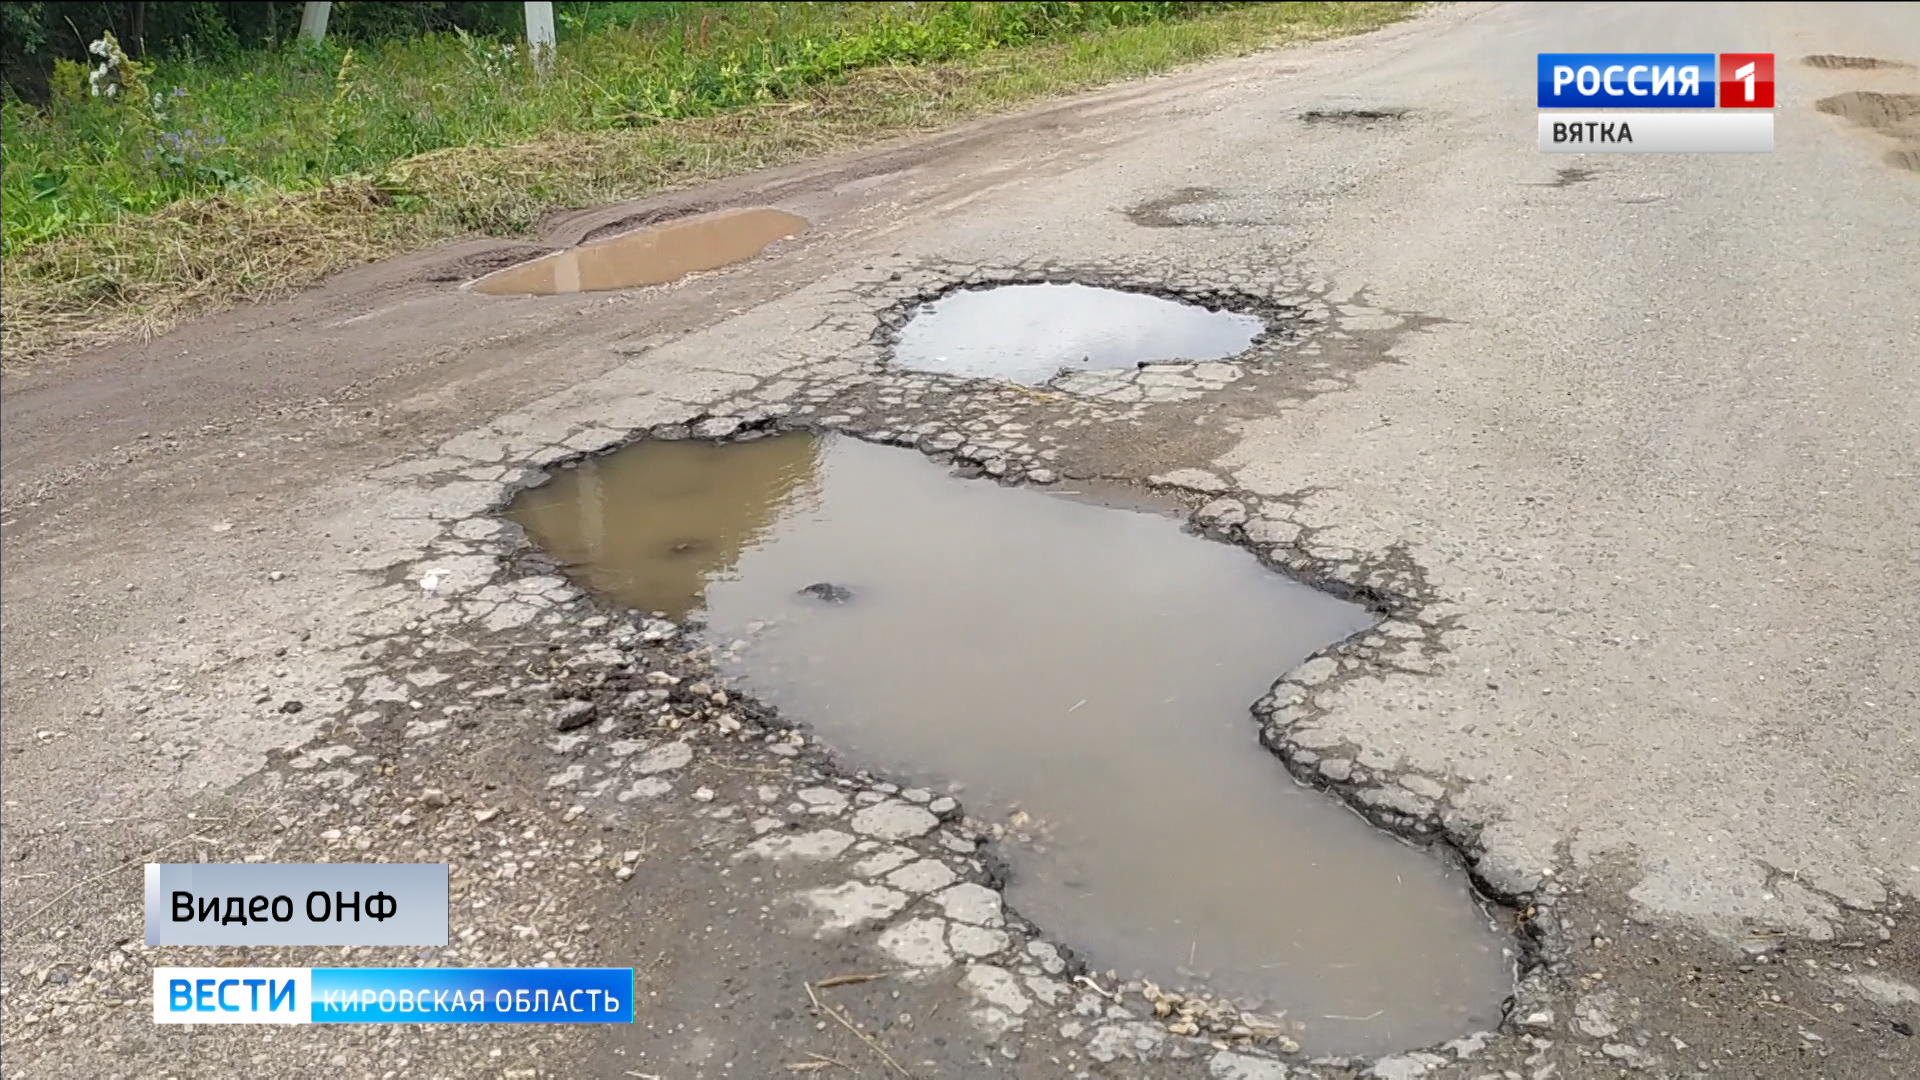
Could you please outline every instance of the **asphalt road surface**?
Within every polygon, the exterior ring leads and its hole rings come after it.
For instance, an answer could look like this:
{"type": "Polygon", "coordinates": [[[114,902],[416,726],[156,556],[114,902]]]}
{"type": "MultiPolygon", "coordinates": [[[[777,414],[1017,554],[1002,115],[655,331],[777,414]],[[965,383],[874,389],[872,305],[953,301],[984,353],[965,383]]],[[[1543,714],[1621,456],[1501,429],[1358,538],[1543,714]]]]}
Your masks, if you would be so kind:
{"type": "MultiPolygon", "coordinates": [[[[244,310],[8,382],[0,409],[4,559],[4,1031],[7,1075],[662,1075],[1530,1076],[1914,1076],[1920,1060],[1920,362],[1920,187],[1911,117],[1877,127],[1815,106],[1843,94],[1920,95],[1920,6],[1454,5],[1367,37],[1220,63],[909,143],[556,222],[539,247],[563,246],[647,210],[764,203],[807,217],[813,228],[762,258],[665,289],[549,298],[479,297],[459,284],[537,246],[479,241],[357,271],[285,304],[244,310]],[[913,906],[838,932],[818,893],[863,872],[822,855],[751,869],[754,816],[790,816],[795,792],[847,778],[817,745],[724,730],[701,704],[676,728],[617,714],[607,687],[691,660],[619,637],[557,579],[539,577],[489,517],[521,470],[703,418],[784,414],[845,431],[889,416],[978,439],[1015,414],[1057,433],[1014,469],[1138,482],[1186,469],[1219,532],[1320,583],[1390,596],[1419,649],[1379,639],[1302,669],[1263,710],[1267,739],[1295,771],[1389,826],[1470,859],[1501,926],[1529,942],[1511,1012],[1487,1038],[1316,1064],[1274,1040],[1171,1032],[1139,992],[1044,961],[1047,930],[1007,915],[1004,949],[919,966],[877,944],[913,906]],[[140,945],[141,862],[406,858],[453,863],[455,949],[221,952],[217,963],[631,963],[646,995],[634,1029],[160,1029],[149,1017],[152,966],[217,962],[209,953],[140,945]],[[1217,289],[1317,313],[1297,360],[1139,399],[898,385],[879,366],[878,317],[957,280],[1081,280],[1198,295],[1217,289]],[[1536,51],[1766,51],[1779,55],[1776,150],[1771,155],[1546,157],[1534,149],[1536,51]],[[695,749],[657,795],[635,794],[625,740],[695,749]],[[602,721],[572,743],[552,733],[554,694],[597,694],[602,721]],[[891,974],[816,992],[806,986],[850,971],[891,974]],[[1899,64],[1808,66],[1805,55],[1877,58],[1899,64]]],[[[911,841],[962,877],[999,884],[966,820],[911,841]]],[[[838,822],[830,798],[797,818],[838,822]]]]}

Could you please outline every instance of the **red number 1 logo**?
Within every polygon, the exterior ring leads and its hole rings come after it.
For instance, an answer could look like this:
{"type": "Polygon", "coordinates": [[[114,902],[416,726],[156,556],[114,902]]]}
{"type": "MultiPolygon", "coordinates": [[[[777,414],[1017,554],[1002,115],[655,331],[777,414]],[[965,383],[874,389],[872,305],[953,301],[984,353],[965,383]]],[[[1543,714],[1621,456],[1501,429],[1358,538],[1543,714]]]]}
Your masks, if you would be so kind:
{"type": "Polygon", "coordinates": [[[1718,108],[1773,108],[1775,103],[1774,54],[1747,53],[1719,54],[1718,67],[1718,108]]]}

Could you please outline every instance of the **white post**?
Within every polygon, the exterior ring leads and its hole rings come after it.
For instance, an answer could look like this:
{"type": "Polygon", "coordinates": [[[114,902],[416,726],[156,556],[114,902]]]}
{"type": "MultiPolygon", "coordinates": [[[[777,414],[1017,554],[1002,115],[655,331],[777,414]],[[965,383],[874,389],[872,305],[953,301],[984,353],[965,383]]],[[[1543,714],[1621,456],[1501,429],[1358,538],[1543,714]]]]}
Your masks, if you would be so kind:
{"type": "Polygon", "coordinates": [[[529,0],[524,4],[526,33],[529,52],[537,70],[543,73],[549,70],[556,43],[552,3],[529,0]]]}
{"type": "Polygon", "coordinates": [[[298,36],[300,40],[316,44],[320,43],[324,38],[329,17],[331,3],[307,0],[303,8],[300,30],[298,36]]]}

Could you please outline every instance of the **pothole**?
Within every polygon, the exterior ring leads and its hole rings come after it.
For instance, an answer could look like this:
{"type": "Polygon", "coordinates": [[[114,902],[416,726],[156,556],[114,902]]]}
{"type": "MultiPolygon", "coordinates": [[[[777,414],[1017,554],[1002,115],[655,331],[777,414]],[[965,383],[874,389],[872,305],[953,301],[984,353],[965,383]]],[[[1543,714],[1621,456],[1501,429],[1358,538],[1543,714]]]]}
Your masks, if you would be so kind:
{"type": "Polygon", "coordinates": [[[1404,119],[1411,110],[1404,108],[1343,108],[1339,109],[1316,109],[1304,111],[1301,115],[1302,121],[1312,124],[1328,124],[1361,126],[1404,119]]]}
{"type": "Polygon", "coordinates": [[[646,442],[564,471],[516,501],[511,516],[592,590],[636,609],[686,613],[704,624],[721,666],[753,692],[867,766],[962,794],[970,813],[1003,823],[1013,905],[1097,966],[1234,998],[1248,1011],[1285,1015],[1282,1025],[1312,1051],[1371,1054],[1429,1044],[1494,1026],[1513,983],[1509,945],[1477,905],[1462,871],[1373,829],[1326,797],[1292,783],[1282,764],[1258,749],[1248,706],[1308,654],[1371,625],[1369,612],[1266,571],[1248,552],[1188,536],[1173,518],[1112,506],[1084,489],[1069,497],[961,480],[917,455],[848,439],[792,433],[742,443],[646,442]]]}
{"type": "Polygon", "coordinates": [[[1600,174],[1595,169],[1578,167],[1558,169],[1554,180],[1537,186],[1547,186],[1557,188],[1565,188],[1590,181],[1600,174]]]}
{"type": "Polygon", "coordinates": [[[1901,61],[1869,57],[1829,54],[1816,54],[1803,57],[1802,64],[1817,69],[1842,70],[1865,70],[1907,68],[1911,65],[1901,61]]]}
{"type": "Polygon", "coordinates": [[[756,256],[772,243],[804,232],[808,222],[790,213],[766,208],[724,210],[674,220],[557,253],[489,274],[473,283],[476,291],[492,295],[550,295],[637,287],[667,283],[693,273],[717,269],[756,256]]]}
{"type": "Polygon", "coordinates": [[[1247,350],[1268,328],[1261,318],[1135,292],[1070,283],[1041,283],[958,290],[921,306],[900,330],[892,354],[898,367],[964,378],[988,378],[1029,385],[1044,384],[1066,373],[1124,369],[1170,361],[1202,362],[1226,358],[1247,350]]]}
{"type": "Polygon", "coordinates": [[[1135,224],[1147,228],[1176,228],[1187,227],[1195,223],[1188,215],[1178,213],[1181,209],[1218,200],[1221,194],[1214,189],[1201,186],[1188,186],[1138,203],[1124,211],[1126,217],[1135,224]]]}

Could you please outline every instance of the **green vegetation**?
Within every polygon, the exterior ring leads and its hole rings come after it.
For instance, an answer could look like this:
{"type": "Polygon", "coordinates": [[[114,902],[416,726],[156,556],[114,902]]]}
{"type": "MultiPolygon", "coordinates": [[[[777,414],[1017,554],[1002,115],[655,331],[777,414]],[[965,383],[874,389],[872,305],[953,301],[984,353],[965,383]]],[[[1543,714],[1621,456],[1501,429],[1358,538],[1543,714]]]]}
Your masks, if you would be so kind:
{"type": "Polygon", "coordinates": [[[229,60],[120,65],[132,82],[109,100],[90,93],[89,72],[74,62],[56,63],[46,109],[5,101],[4,179],[0,179],[0,255],[89,223],[156,209],[182,197],[225,190],[304,190],[343,176],[376,173],[396,161],[447,147],[506,145],[558,133],[632,128],[786,99],[860,69],[952,59],[1091,29],[1165,21],[1209,5],[1110,3],[929,4],[924,13],[886,5],[753,3],[711,6],[622,4],[588,7],[600,29],[571,34],[550,75],[540,77],[517,45],[455,32],[344,49],[337,45],[240,56],[229,60]],[[624,25],[620,9],[638,9],[624,25]]]}
{"type": "Polygon", "coordinates": [[[604,3],[560,5],[560,50],[547,74],[536,71],[517,42],[452,30],[407,38],[251,49],[198,58],[189,50],[150,64],[127,58],[111,36],[87,60],[54,59],[43,105],[9,94],[0,106],[0,270],[7,364],[165,325],[229,302],[278,296],[345,266],[468,233],[520,233],[549,211],[644,194],[952,120],[1033,98],[1266,44],[1371,28],[1404,16],[1413,4],[959,3],[604,3]]]}

